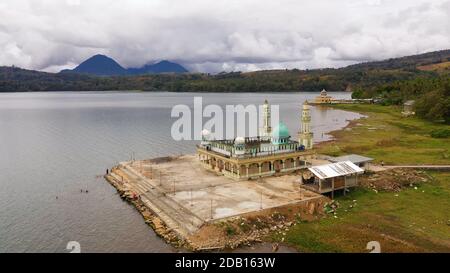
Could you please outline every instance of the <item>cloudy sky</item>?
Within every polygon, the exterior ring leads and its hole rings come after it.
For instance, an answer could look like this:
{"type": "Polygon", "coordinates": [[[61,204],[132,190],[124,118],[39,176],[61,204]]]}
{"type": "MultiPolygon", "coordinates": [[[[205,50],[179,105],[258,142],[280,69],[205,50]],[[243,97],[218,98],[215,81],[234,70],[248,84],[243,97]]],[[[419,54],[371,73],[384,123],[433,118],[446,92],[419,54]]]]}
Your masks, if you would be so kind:
{"type": "Polygon", "coordinates": [[[338,67],[358,62],[376,60],[450,48],[450,0],[270,0],[129,0],[125,1],[99,0],[0,0],[0,65],[14,65],[25,68],[54,72],[66,68],[72,68],[85,59],[99,53],[108,55],[125,67],[134,67],[160,60],[167,59],[181,63],[191,70],[204,72],[239,71],[280,68],[299,68],[338,67]]]}

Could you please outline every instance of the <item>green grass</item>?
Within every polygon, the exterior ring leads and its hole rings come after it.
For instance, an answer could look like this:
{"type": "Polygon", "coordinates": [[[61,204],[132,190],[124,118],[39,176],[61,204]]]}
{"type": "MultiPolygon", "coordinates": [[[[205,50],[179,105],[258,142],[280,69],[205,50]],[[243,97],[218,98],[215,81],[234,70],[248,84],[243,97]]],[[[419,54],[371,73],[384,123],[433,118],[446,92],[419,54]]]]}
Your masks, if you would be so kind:
{"type": "MultiPolygon", "coordinates": [[[[299,223],[284,236],[274,235],[273,240],[282,240],[304,252],[368,252],[365,247],[369,241],[380,241],[382,252],[432,252],[439,251],[450,252],[450,172],[430,172],[433,178],[432,182],[422,183],[417,190],[409,188],[398,193],[390,192],[376,192],[372,190],[361,188],[356,189],[346,196],[335,197],[340,204],[336,217],[330,215],[318,221],[299,223]],[[357,199],[355,207],[350,208],[355,202],[357,199]]],[[[339,105],[334,107],[345,110],[354,111],[364,114],[367,118],[358,120],[352,129],[333,132],[338,140],[319,145],[318,152],[333,155],[355,153],[373,157],[377,163],[383,161],[387,164],[450,164],[450,138],[434,138],[429,134],[436,130],[448,130],[450,126],[426,121],[415,117],[405,118],[400,114],[401,109],[397,107],[373,105],[339,105]]]]}
{"type": "MultiPolygon", "coordinates": [[[[369,252],[365,248],[368,241],[380,241],[382,252],[450,252],[450,214],[448,210],[450,206],[450,173],[440,172],[431,173],[434,178],[432,182],[422,184],[417,189],[409,188],[398,193],[390,192],[376,192],[366,189],[358,189],[345,196],[340,196],[335,199],[340,203],[335,219],[332,214],[319,221],[299,223],[288,232],[285,237],[285,242],[297,248],[303,252],[369,252]]],[[[282,236],[276,235],[274,240],[280,240],[282,236]]]]}
{"type": "Polygon", "coordinates": [[[318,152],[331,155],[339,155],[351,153],[355,153],[364,155],[375,158],[376,163],[383,161],[387,164],[399,165],[400,164],[450,164],[450,138],[434,138],[430,135],[437,130],[450,130],[450,126],[442,124],[429,122],[415,117],[410,117],[406,118],[402,117],[400,108],[391,106],[369,105],[337,105],[336,108],[362,113],[369,117],[356,121],[357,125],[352,127],[351,131],[338,131],[333,133],[338,139],[318,146],[318,152]]]}

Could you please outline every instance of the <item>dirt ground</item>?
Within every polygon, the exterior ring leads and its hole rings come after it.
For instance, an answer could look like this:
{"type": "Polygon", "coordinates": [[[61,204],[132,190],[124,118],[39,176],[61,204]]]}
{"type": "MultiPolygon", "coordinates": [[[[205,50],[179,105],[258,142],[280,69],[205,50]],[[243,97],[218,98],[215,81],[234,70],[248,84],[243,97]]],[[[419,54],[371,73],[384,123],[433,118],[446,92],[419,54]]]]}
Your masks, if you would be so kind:
{"type": "Polygon", "coordinates": [[[424,171],[409,169],[405,169],[397,168],[378,172],[373,174],[367,175],[362,176],[360,180],[360,185],[364,187],[370,188],[379,191],[392,191],[397,192],[402,190],[402,188],[409,187],[413,187],[418,184],[428,182],[431,178],[424,171]]]}

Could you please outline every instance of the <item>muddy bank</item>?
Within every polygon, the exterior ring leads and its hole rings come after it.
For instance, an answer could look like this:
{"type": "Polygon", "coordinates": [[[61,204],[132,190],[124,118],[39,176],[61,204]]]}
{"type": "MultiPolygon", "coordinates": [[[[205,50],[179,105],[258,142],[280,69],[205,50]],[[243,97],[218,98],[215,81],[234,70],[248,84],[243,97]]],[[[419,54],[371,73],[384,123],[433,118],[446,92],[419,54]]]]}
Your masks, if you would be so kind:
{"type": "Polygon", "coordinates": [[[115,187],[121,198],[126,201],[133,205],[140,213],[144,219],[145,223],[152,227],[156,234],[162,238],[168,243],[175,247],[180,247],[184,245],[184,241],[180,238],[178,234],[171,229],[167,227],[163,221],[152,211],[146,206],[138,196],[127,188],[123,182],[119,180],[108,174],[108,175],[103,176],[111,185],[115,187]]]}
{"type": "Polygon", "coordinates": [[[352,120],[349,120],[347,125],[344,127],[340,129],[332,131],[326,134],[332,136],[332,139],[324,141],[318,142],[320,143],[315,144],[315,149],[319,150],[321,148],[342,138],[344,133],[359,125],[361,121],[361,119],[364,119],[368,117],[366,116],[361,116],[363,117],[352,120]]]}

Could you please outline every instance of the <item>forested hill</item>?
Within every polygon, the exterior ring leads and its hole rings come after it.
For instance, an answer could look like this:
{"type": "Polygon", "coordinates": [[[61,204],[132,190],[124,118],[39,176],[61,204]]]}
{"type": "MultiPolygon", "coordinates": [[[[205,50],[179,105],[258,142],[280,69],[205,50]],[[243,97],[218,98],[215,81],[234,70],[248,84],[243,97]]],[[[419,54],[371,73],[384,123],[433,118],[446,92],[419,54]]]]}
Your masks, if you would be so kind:
{"type": "Polygon", "coordinates": [[[26,70],[14,67],[0,67],[0,92],[25,91],[91,91],[114,90],[136,90],[153,91],[157,90],[174,91],[241,92],[276,91],[316,91],[324,88],[331,91],[351,90],[418,78],[433,78],[442,75],[450,75],[450,50],[434,52],[382,61],[358,64],[338,69],[292,70],[273,70],[244,73],[236,72],[213,75],[196,73],[178,74],[153,74],[129,76],[131,75],[102,77],[73,73],[49,73],[26,70]]]}
{"type": "Polygon", "coordinates": [[[350,70],[359,70],[382,69],[386,70],[393,69],[423,69],[423,66],[437,64],[446,62],[450,61],[450,48],[449,50],[445,50],[425,53],[423,54],[408,56],[398,58],[386,59],[388,60],[370,62],[357,64],[348,66],[343,69],[350,70]]]}

